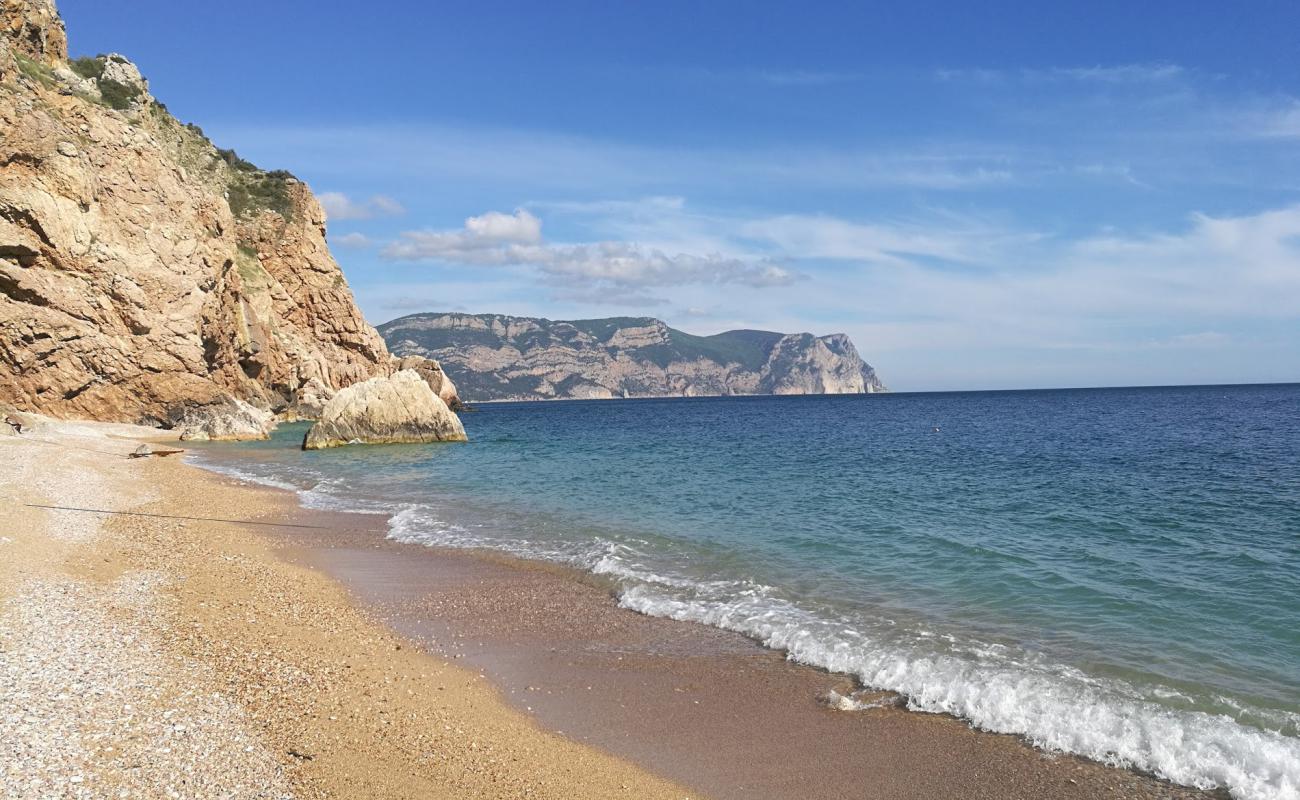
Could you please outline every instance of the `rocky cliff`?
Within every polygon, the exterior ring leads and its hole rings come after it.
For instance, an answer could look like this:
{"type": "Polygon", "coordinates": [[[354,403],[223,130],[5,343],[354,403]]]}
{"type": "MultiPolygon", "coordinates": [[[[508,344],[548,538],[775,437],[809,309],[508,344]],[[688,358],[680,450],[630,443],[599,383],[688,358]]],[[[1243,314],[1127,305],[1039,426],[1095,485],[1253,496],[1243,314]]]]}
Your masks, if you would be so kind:
{"type": "Polygon", "coordinates": [[[765,394],[832,394],[878,392],[885,388],[845,335],[785,334],[744,329],[710,336],[693,336],[650,318],[617,318],[568,322],[498,315],[436,314],[410,315],[378,326],[390,349],[397,355],[437,358],[456,382],[461,396],[467,400],[591,398],[765,394]]]}
{"type": "Polygon", "coordinates": [[[266,172],[210,142],[198,127],[180,123],[150,94],[148,83],[128,58],[115,54],[69,60],[63,26],[51,0],[0,0],[0,328],[0,402],[58,417],[82,417],[169,426],[203,420],[233,408],[314,417],[337,389],[396,369],[381,339],[363,318],[327,245],[324,213],[307,187],[285,171],[266,172]]]}

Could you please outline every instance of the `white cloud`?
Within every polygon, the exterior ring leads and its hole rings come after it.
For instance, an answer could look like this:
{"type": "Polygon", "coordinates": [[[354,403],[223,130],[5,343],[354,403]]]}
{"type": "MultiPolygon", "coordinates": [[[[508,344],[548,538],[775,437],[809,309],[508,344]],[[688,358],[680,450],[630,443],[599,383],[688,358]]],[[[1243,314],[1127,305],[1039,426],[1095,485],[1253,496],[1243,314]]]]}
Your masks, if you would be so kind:
{"type": "Polygon", "coordinates": [[[416,231],[403,233],[400,241],[389,244],[383,251],[384,258],[413,261],[432,260],[477,264],[496,264],[521,263],[519,246],[539,244],[541,240],[541,221],[525,209],[518,209],[512,214],[491,211],[482,215],[467,218],[462,229],[442,232],[416,231]]]}
{"type": "Polygon", "coordinates": [[[1029,75],[1065,78],[1078,81],[1090,81],[1108,83],[1141,83],[1166,81],[1185,76],[1185,69],[1178,65],[1167,63],[1131,63],[1115,65],[1096,65],[1088,67],[1055,68],[1049,70],[1026,73],[1029,75]]]}
{"type": "Polygon", "coordinates": [[[1169,63],[1128,63],[1124,64],[1100,64],[1087,66],[1036,68],[1013,70],[978,68],[939,69],[934,74],[941,81],[957,81],[988,84],[1016,80],[1029,82],[1066,81],[1114,84],[1133,84],[1166,82],[1185,77],[1188,73],[1182,66],[1169,63]]]}
{"type": "Polygon", "coordinates": [[[783,253],[796,258],[831,259],[886,264],[910,263],[920,259],[930,259],[971,265],[990,263],[1016,245],[1025,245],[1038,238],[1037,234],[1010,231],[997,226],[953,215],[944,215],[921,222],[855,222],[827,216],[784,215],[739,223],[738,231],[741,235],[769,243],[783,253]]]}
{"type": "Polygon", "coordinates": [[[373,244],[372,240],[364,234],[357,232],[351,232],[338,237],[333,240],[334,244],[345,248],[356,249],[361,249],[369,247],[373,244]]]}
{"type": "Polygon", "coordinates": [[[398,216],[403,214],[407,211],[400,202],[393,198],[383,195],[375,195],[370,198],[369,203],[370,208],[378,215],[389,216],[398,216]]]}
{"type": "Polygon", "coordinates": [[[1300,138],[1300,101],[1290,99],[1283,104],[1242,117],[1240,128],[1248,138],[1278,138],[1285,139],[1300,138]]]}
{"type": "Polygon", "coordinates": [[[347,220],[360,220],[380,216],[396,216],[405,213],[405,209],[396,199],[383,195],[375,195],[364,201],[354,201],[342,192],[322,192],[317,198],[326,213],[328,219],[336,221],[347,220]]]}
{"type": "Polygon", "coordinates": [[[787,285],[797,280],[795,274],[766,260],[733,258],[719,253],[668,252],[631,241],[601,241],[572,244],[543,243],[540,220],[523,208],[511,214],[492,212],[467,219],[459,231],[408,231],[381,252],[386,259],[401,261],[431,261],[490,266],[528,266],[537,269],[546,282],[559,287],[581,287],[582,291],[567,291],[566,298],[600,298],[606,301],[633,304],[637,302],[665,302],[632,290],[687,285],[737,285],[759,288],[787,285]]]}
{"type": "Polygon", "coordinates": [[[861,80],[862,75],[858,73],[805,70],[769,70],[756,73],[759,80],[770,85],[779,87],[820,86],[856,81],[861,80]]]}
{"type": "Polygon", "coordinates": [[[892,146],[833,147],[800,142],[781,147],[725,146],[691,149],[634,144],[546,131],[428,125],[341,128],[237,129],[228,138],[247,140],[306,173],[343,181],[357,178],[348,165],[365,152],[368,180],[435,180],[442,184],[470,181],[477,185],[498,184],[508,188],[544,187],[547,192],[602,193],[617,185],[624,191],[657,193],[681,191],[682,186],[718,183],[810,187],[850,187],[854,189],[908,187],[942,190],[967,190],[1015,182],[1018,177],[1015,148],[949,142],[902,147],[892,146]]]}
{"type": "Polygon", "coordinates": [[[466,220],[464,233],[474,240],[493,244],[500,243],[514,243],[533,244],[541,241],[541,221],[536,217],[524,209],[517,209],[514,213],[509,215],[493,211],[466,220]]]}
{"type": "MultiPolygon", "coordinates": [[[[689,332],[708,333],[735,328],[850,333],[862,354],[897,388],[1095,385],[1125,383],[1293,380],[1299,352],[1293,332],[1300,323],[1300,205],[1241,215],[1190,215],[1183,224],[1158,231],[1105,231],[1078,239],[1027,229],[1009,220],[941,212],[900,220],[860,220],[821,216],[744,217],[701,213],[684,204],[651,200],[607,204],[615,217],[632,208],[642,217],[641,229],[655,231],[660,247],[603,240],[579,245],[503,245],[493,249],[523,248],[510,257],[491,256],[511,269],[454,272],[423,286],[382,288],[386,297],[444,296],[473,309],[555,317],[616,314],[627,304],[679,321],[689,332]],[[739,293],[735,287],[754,275],[727,273],[725,262],[749,271],[767,264],[779,265],[781,290],[739,293]],[[673,241],[695,241],[698,228],[708,228],[725,256],[670,258],[661,254],[713,252],[670,248],[673,241]],[[520,273],[530,271],[550,293],[520,285],[520,273]],[[816,279],[785,281],[796,268],[816,279]],[[520,252],[534,256],[533,262],[513,261],[520,252]]],[[[570,222],[598,215],[593,206],[576,209],[570,222]]]]}

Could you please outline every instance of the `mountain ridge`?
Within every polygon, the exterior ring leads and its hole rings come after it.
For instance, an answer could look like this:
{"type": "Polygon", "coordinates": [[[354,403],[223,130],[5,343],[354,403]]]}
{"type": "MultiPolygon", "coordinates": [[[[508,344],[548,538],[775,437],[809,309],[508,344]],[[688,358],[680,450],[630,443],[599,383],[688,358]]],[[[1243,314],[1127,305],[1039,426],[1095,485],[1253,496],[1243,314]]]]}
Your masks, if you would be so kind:
{"type": "Polygon", "coordinates": [[[886,390],[873,368],[861,359],[850,339],[842,333],[823,336],[744,329],[703,336],[682,332],[653,317],[618,317],[578,320],[562,320],[494,314],[434,312],[407,315],[376,326],[389,348],[397,356],[418,356],[439,359],[467,401],[748,395],[873,393],[886,390]]]}

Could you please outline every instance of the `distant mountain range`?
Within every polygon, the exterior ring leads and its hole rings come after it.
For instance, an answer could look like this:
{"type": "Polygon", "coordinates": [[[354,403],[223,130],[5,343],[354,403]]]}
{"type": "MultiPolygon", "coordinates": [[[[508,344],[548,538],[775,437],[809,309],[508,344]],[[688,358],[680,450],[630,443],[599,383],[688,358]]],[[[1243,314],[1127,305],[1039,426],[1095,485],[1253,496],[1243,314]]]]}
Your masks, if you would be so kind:
{"type": "Polygon", "coordinates": [[[849,394],[885,391],[873,368],[862,360],[849,338],[842,333],[819,337],[808,333],[787,334],[754,330],[734,330],[710,336],[697,336],[672,328],[655,318],[629,317],[568,321],[489,314],[424,313],[405,316],[377,327],[391,352],[398,356],[422,356],[439,360],[465,401],[616,398],[777,394],[849,394]]]}

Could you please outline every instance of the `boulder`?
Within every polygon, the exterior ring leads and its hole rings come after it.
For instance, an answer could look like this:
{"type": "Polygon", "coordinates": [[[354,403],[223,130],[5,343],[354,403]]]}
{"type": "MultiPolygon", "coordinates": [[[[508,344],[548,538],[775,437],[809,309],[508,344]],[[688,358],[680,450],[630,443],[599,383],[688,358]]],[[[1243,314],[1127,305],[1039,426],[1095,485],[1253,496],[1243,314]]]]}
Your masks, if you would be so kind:
{"type": "Polygon", "coordinates": [[[186,408],[181,414],[174,427],[180,431],[180,439],[188,441],[231,441],[267,439],[275,424],[273,413],[255,407],[238,398],[226,397],[216,403],[186,408]]]}
{"type": "Polygon", "coordinates": [[[351,444],[416,443],[448,441],[468,441],[460,421],[422,375],[411,369],[403,369],[389,376],[372,378],[340,390],[324,407],[319,421],[308,431],[303,444],[304,450],[317,450],[351,444]]]}
{"type": "Polygon", "coordinates": [[[464,410],[463,404],[459,399],[455,385],[442,369],[439,361],[419,356],[412,356],[399,359],[396,366],[397,370],[413,370],[428,383],[433,392],[438,395],[451,410],[456,411],[464,410]]]}

